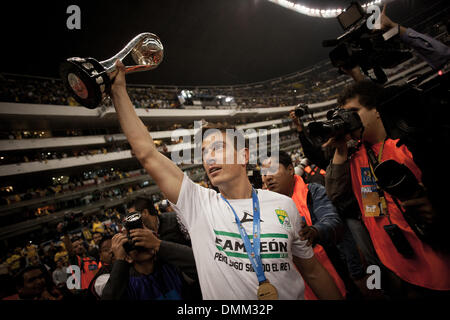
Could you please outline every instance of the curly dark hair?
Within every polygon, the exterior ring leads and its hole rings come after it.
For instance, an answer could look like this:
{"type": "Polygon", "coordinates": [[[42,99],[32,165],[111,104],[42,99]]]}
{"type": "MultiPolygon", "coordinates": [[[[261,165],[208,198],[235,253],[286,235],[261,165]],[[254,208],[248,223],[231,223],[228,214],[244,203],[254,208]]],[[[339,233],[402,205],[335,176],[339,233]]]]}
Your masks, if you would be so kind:
{"type": "Polygon", "coordinates": [[[337,100],[339,106],[345,105],[348,100],[354,98],[358,98],[359,103],[366,108],[370,110],[375,108],[379,105],[380,99],[383,95],[384,89],[381,85],[375,83],[369,80],[363,80],[355,83],[346,88],[339,96],[337,100]]]}

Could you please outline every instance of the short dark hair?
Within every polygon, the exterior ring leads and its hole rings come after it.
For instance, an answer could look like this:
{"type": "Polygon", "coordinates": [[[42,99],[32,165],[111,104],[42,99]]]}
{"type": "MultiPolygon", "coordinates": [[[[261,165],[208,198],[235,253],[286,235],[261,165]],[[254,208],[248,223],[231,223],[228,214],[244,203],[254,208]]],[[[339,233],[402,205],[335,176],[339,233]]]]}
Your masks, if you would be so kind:
{"type": "MultiPolygon", "coordinates": [[[[221,132],[222,133],[227,133],[227,130],[232,130],[235,132],[237,140],[238,139],[242,139],[244,142],[244,148],[248,147],[247,144],[248,144],[247,139],[246,139],[242,129],[239,129],[234,126],[229,125],[213,124],[208,123],[208,124],[202,126],[201,132],[202,136],[202,140],[208,136],[209,134],[205,136],[204,136],[206,131],[211,130],[217,130],[221,132]]],[[[233,140],[233,144],[236,151],[237,149],[238,145],[234,138],[233,140]]]]}
{"type": "Polygon", "coordinates": [[[292,159],[290,155],[287,152],[279,150],[278,155],[276,154],[271,154],[271,155],[261,159],[261,164],[266,160],[270,158],[272,158],[277,159],[279,163],[283,165],[286,169],[291,165],[293,166],[292,159]]]}
{"type": "Polygon", "coordinates": [[[102,246],[105,241],[110,240],[113,238],[109,235],[104,235],[100,241],[99,242],[98,247],[100,250],[102,246]]]}
{"type": "Polygon", "coordinates": [[[45,276],[43,266],[39,265],[29,265],[19,271],[14,277],[14,282],[17,288],[22,288],[24,285],[24,277],[25,273],[30,272],[28,271],[37,270],[35,269],[41,270],[41,271],[44,277],[45,276]]]}
{"type": "Polygon", "coordinates": [[[158,213],[150,196],[138,196],[134,201],[130,203],[129,207],[133,207],[138,211],[140,212],[146,209],[148,210],[151,215],[158,215],[158,213]]]}
{"type": "Polygon", "coordinates": [[[357,82],[345,88],[343,92],[339,96],[337,100],[339,106],[345,105],[348,100],[354,98],[358,98],[359,103],[366,108],[370,110],[376,108],[379,103],[379,98],[382,96],[384,88],[380,85],[373,82],[369,80],[362,80],[364,81],[357,82]]]}

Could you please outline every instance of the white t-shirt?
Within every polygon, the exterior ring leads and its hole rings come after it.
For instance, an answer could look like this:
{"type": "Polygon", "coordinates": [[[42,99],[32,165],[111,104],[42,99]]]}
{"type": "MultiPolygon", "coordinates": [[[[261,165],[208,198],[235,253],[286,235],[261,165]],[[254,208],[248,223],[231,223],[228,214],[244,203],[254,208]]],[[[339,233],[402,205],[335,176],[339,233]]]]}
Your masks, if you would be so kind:
{"type": "MultiPolygon", "coordinates": [[[[232,211],[218,193],[213,190],[202,187],[196,184],[185,175],[182,184],[177,204],[172,206],[188,230],[190,235],[202,293],[204,300],[218,299],[225,300],[246,300],[257,299],[258,280],[249,260],[232,211]]],[[[277,288],[279,299],[304,299],[304,283],[292,260],[292,255],[302,258],[309,259],[314,255],[312,248],[299,239],[298,233],[301,229],[299,213],[292,199],[283,195],[269,191],[257,189],[260,209],[261,248],[260,252],[265,271],[266,278],[277,288]]],[[[229,200],[251,240],[253,231],[253,222],[252,199],[229,200]]]]}

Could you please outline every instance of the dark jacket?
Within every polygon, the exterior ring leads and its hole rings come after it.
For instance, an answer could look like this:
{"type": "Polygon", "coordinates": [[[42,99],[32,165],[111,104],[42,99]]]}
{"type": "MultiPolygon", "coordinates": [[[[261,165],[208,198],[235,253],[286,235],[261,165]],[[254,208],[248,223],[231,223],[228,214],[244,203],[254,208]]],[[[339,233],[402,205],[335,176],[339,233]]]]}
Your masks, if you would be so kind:
{"type": "Polygon", "coordinates": [[[330,163],[326,171],[325,182],[326,191],[329,198],[337,208],[338,212],[344,217],[359,219],[361,218],[361,212],[356,198],[353,193],[351,179],[349,162],[347,160],[345,163],[337,165],[337,164],[330,163]]]}
{"type": "Polygon", "coordinates": [[[201,300],[201,293],[195,266],[195,262],[191,248],[183,245],[167,241],[162,241],[160,247],[155,264],[155,269],[153,273],[149,275],[143,275],[138,273],[132,265],[122,260],[116,261],[113,265],[110,277],[103,291],[102,300],[117,300],[164,299],[201,300]]]}
{"type": "Polygon", "coordinates": [[[308,186],[308,190],[307,203],[311,216],[312,223],[318,232],[320,237],[319,244],[326,246],[334,246],[341,240],[343,233],[343,223],[332,203],[327,196],[325,188],[321,185],[316,183],[310,183],[308,186]]]}

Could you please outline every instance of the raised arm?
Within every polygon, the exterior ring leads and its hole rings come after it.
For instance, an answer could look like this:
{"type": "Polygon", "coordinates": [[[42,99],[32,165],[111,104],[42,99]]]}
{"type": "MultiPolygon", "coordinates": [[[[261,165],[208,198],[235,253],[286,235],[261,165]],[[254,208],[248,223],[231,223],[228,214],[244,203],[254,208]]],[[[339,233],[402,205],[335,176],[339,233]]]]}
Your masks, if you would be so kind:
{"type": "Polygon", "coordinates": [[[111,95],[122,129],[127,138],[136,157],[148,173],[154,180],[166,197],[173,203],[177,203],[178,197],[183,179],[183,173],[174,162],[160,153],[157,149],[145,125],[137,115],[134,107],[129,97],[126,89],[125,72],[125,67],[122,62],[116,61],[117,70],[115,73],[116,77],[112,86],[111,95]]]}

